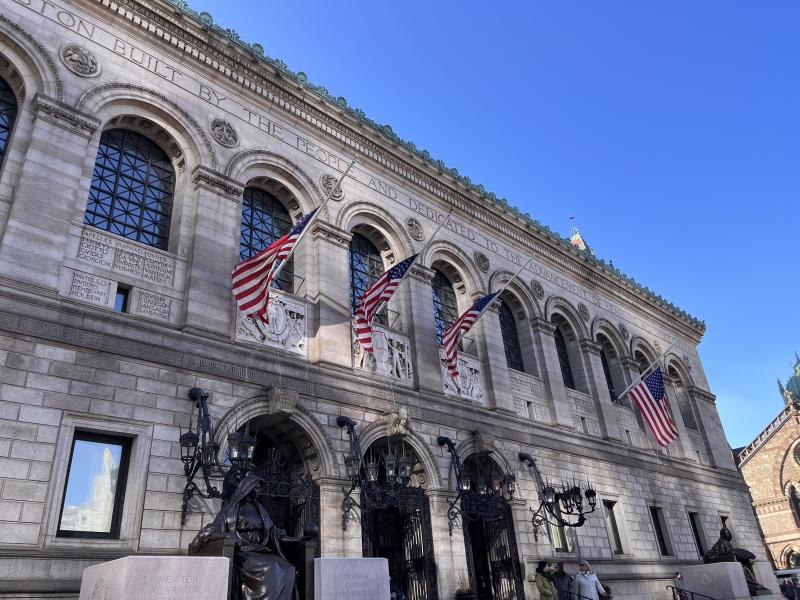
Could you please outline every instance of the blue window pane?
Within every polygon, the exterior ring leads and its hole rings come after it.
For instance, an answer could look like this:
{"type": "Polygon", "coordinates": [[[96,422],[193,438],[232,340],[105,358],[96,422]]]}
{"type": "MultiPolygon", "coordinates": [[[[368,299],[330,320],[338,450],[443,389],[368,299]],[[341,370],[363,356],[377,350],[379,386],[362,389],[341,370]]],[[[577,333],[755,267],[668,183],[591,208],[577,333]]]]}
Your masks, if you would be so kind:
{"type": "MultiPolygon", "coordinates": [[[[351,240],[349,249],[350,265],[351,310],[354,312],[358,305],[360,299],[369,287],[373,285],[384,272],[384,264],[379,252],[369,239],[359,234],[354,234],[351,240]]],[[[384,307],[376,314],[373,322],[388,327],[388,309],[384,307]]]]}
{"type": "MultiPolygon", "coordinates": [[[[243,195],[242,221],[240,239],[240,259],[245,260],[259,253],[273,242],[289,232],[293,224],[289,213],[279,201],[271,194],[258,188],[246,188],[243,195]]],[[[290,259],[273,283],[273,287],[289,292],[293,290],[294,275],[293,270],[293,259],[290,259]]]]}
{"type": "Polygon", "coordinates": [[[7,148],[7,143],[17,115],[18,107],[16,97],[8,84],[4,79],[0,78],[0,165],[2,165],[7,148]]]}

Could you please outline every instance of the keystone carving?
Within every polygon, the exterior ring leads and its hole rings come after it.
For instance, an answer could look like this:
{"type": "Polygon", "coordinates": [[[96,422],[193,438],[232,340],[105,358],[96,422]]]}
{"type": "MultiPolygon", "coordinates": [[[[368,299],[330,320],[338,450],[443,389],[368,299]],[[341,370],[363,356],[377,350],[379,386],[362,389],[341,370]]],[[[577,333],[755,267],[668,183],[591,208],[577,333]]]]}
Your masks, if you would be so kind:
{"type": "Polygon", "coordinates": [[[280,386],[275,386],[267,388],[264,398],[266,402],[268,415],[279,414],[292,414],[298,401],[299,394],[296,390],[292,390],[286,387],[280,386]]]}
{"type": "Polygon", "coordinates": [[[495,447],[496,440],[494,435],[484,431],[477,430],[473,432],[473,438],[477,454],[487,454],[493,451],[495,447]]]}
{"type": "Polygon", "coordinates": [[[409,419],[406,407],[401,406],[397,412],[389,414],[387,418],[387,427],[389,436],[399,435],[404,436],[409,433],[409,419]]]}

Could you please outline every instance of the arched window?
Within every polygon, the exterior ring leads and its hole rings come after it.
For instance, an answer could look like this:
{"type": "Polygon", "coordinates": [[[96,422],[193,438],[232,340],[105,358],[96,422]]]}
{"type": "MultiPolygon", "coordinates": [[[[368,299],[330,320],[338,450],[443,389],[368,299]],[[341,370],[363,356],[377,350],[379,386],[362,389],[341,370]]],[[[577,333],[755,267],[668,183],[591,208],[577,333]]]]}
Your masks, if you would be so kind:
{"type": "Polygon", "coordinates": [[[125,129],[113,129],[102,133],[96,158],[84,222],[100,229],[161,249],[166,249],[168,245],[175,179],[174,169],[170,160],[163,150],[143,135],[125,129]]]}
{"type": "Polygon", "coordinates": [[[6,153],[8,141],[15,122],[18,110],[18,105],[16,97],[8,84],[4,79],[0,78],[0,168],[6,153]]]}
{"type": "Polygon", "coordinates": [[[616,398],[616,391],[614,385],[608,360],[606,354],[605,350],[601,350],[600,355],[603,370],[606,383],[611,400],[614,401],[616,398]]]}
{"type": "MultiPolygon", "coordinates": [[[[604,333],[598,333],[596,339],[601,349],[600,356],[604,377],[610,397],[612,401],[616,400],[616,396],[626,387],[624,377],[617,350],[614,344],[608,336],[604,333]]],[[[627,404],[627,400],[624,398],[619,401],[627,404]]]]}
{"type": "Polygon", "coordinates": [[[795,520],[796,526],[800,527],[800,493],[795,485],[790,485],[789,495],[790,503],[793,515],[795,520]]]}
{"type": "Polygon", "coordinates": [[[524,365],[522,357],[522,351],[519,339],[516,319],[510,307],[506,301],[501,301],[499,317],[502,336],[507,364],[508,368],[520,371],[524,371],[524,365]]]}
{"type": "Polygon", "coordinates": [[[560,328],[556,327],[554,334],[554,338],[562,376],[565,387],[572,389],[576,389],[573,373],[570,361],[565,338],[560,328]]]}
{"type": "MultiPolygon", "coordinates": [[[[352,236],[349,247],[351,312],[355,312],[360,299],[368,288],[373,285],[385,270],[382,258],[378,250],[370,240],[363,235],[357,233],[352,236]]],[[[375,316],[374,323],[388,327],[388,311],[385,305],[375,316]]]]}
{"type": "Polygon", "coordinates": [[[432,281],[432,290],[435,324],[438,343],[441,345],[444,332],[453,324],[458,317],[458,309],[456,297],[454,289],[451,283],[447,277],[437,270],[432,281]]]}
{"type": "Polygon", "coordinates": [[[637,350],[634,354],[634,358],[638,366],[639,373],[640,375],[644,373],[650,365],[651,363],[650,359],[642,352],[637,350]]]}
{"type": "Polygon", "coordinates": [[[679,373],[673,366],[668,367],[668,375],[672,378],[675,392],[677,397],[678,407],[683,418],[684,424],[688,429],[699,431],[698,420],[694,412],[694,408],[683,380],[679,373]]]}
{"type": "MultiPolygon", "coordinates": [[[[259,188],[249,187],[244,190],[240,242],[240,260],[245,260],[253,256],[287,233],[292,228],[292,221],[288,212],[280,202],[269,193],[259,188]]],[[[292,258],[281,271],[278,276],[273,282],[272,286],[292,294],[294,277],[292,258]]]]}

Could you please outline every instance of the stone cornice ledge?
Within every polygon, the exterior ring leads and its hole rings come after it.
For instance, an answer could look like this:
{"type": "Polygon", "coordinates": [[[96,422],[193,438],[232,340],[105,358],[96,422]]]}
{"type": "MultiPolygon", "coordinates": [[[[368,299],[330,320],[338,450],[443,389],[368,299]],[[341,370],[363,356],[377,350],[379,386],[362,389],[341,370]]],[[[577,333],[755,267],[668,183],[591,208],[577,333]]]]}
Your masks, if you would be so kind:
{"type": "Polygon", "coordinates": [[[238,201],[242,195],[245,187],[240,183],[220,173],[202,165],[199,165],[193,171],[191,177],[193,183],[196,189],[203,188],[226,197],[231,200],[238,201]]]}
{"type": "Polygon", "coordinates": [[[34,113],[36,117],[83,137],[88,140],[100,126],[101,121],[92,116],[77,110],[59,101],[37,93],[32,100],[34,113]]]}

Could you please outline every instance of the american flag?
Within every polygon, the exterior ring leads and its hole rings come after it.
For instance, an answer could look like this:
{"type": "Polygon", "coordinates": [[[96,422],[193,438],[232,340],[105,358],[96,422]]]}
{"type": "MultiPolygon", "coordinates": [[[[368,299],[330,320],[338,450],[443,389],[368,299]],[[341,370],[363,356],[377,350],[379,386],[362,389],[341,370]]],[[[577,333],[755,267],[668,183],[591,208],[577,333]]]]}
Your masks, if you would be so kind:
{"type": "Polygon", "coordinates": [[[249,316],[258,316],[263,322],[268,322],[268,314],[269,290],[278,262],[287,259],[291,253],[301,233],[318,209],[314,209],[302,217],[288,233],[276,240],[266,248],[257,254],[236,265],[232,272],[232,292],[239,308],[242,313],[249,316]]]}
{"type": "Polygon", "coordinates": [[[366,352],[373,352],[371,322],[379,308],[384,302],[388,302],[394,292],[418,255],[417,253],[399,263],[385,272],[361,297],[355,311],[356,323],[356,336],[358,341],[363,347],[366,352]]]}
{"type": "Polygon", "coordinates": [[[487,305],[491,303],[499,293],[497,292],[487,295],[480,298],[451,325],[444,333],[442,337],[442,345],[445,351],[446,362],[448,370],[453,377],[458,377],[457,363],[459,335],[468,333],[471,328],[483,312],[487,305]]]}
{"type": "Polygon", "coordinates": [[[661,369],[657,368],[629,392],[631,398],[639,409],[659,445],[665,447],[678,437],[677,428],[669,413],[667,399],[661,369]]]}

